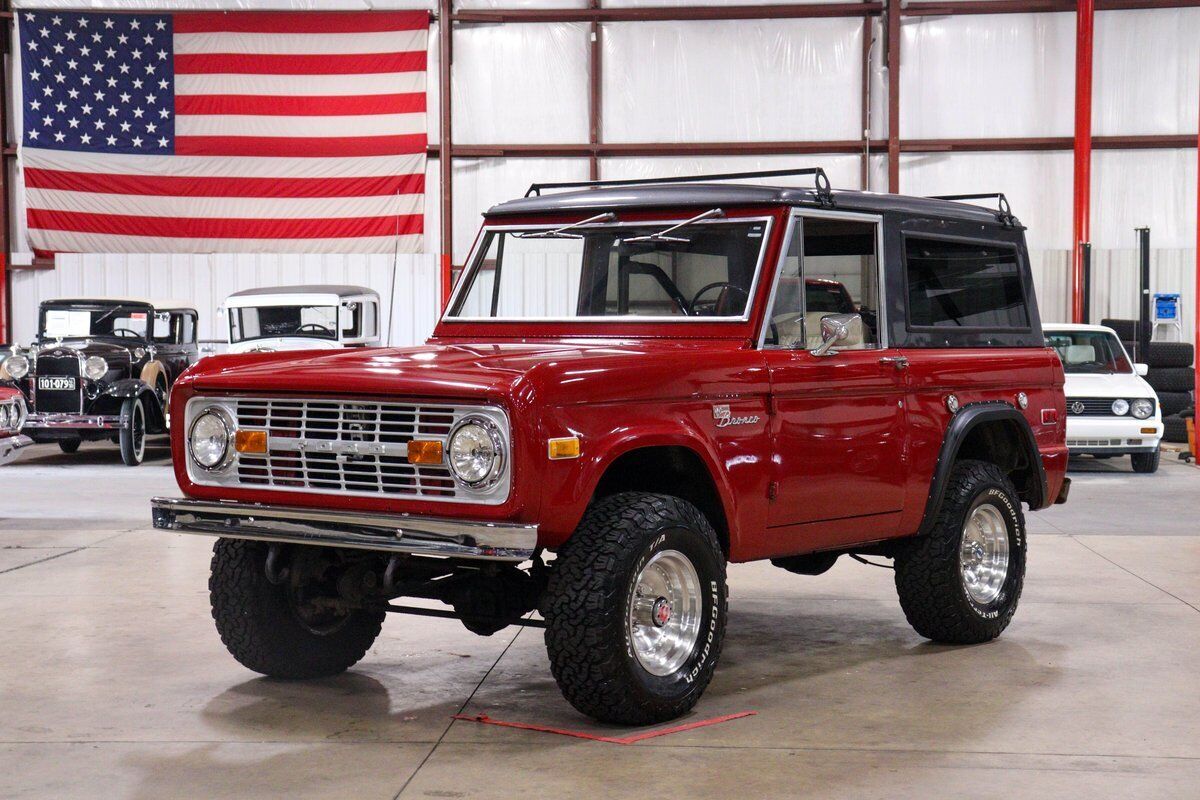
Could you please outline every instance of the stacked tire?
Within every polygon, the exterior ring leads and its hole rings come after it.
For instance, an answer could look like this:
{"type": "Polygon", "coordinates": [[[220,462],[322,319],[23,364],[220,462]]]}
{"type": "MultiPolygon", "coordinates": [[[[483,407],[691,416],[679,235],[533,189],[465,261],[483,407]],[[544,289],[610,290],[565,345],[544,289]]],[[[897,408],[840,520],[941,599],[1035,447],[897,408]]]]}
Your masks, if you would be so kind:
{"type": "MultiPolygon", "coordinates": [[[[1189,342],[1150,342],[1147,355],[1138,358],[1148,364],[1149,370],[1146,380],[1157,393],[1164,424],[1164,441],[1176,443],[1187,443],[1186,418],[1194,416],[1195,360],[1194,345],[1189,342]]],[[[1133,356],[1138,322],[1134,320],[1104,319],[1101,324],[1114,330],[1122,340],[1127,351],[1133,356]]]]}

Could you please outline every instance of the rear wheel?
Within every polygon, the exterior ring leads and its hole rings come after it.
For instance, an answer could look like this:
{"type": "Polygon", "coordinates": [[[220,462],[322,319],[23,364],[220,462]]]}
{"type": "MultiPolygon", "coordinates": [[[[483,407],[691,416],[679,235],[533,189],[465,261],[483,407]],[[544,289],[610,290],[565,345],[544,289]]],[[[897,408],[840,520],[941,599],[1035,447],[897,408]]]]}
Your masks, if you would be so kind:
{"type": "Polygon", "coordinates": [[[308,679],[338,675],[360,660],[379,634],[385,612],[338,607],[336,588],[323,584],[325,548],[293,548],[291,565],[272,583],[267,574],[268,545],[242,540],[219,539],[214,547],[209,584],[213,618],[224,645],[240,664],[262,674],[283,679],[308,679]]]}
{"type": "Polygon", "coordinates": [[[646,725],[673,719],[693,708],[711,679],[723,640],[726,609],[725,558],[711,524],[693,504],[665,495],[631,492],[606,497],[593,505],[559,556],[545,596],[543,612],[547,622],[545,638],[553,674],[566,699],[581,712],[602,721],[619,724],[646,725]]]}
{"type": "Polygon", "coordinates": [[[1134,472],[1141,473],[1153,473],[1157,471],[1160,463],[1160,451],[1156,449],[1153,453],[1139,453],[1131,454],[1131,461],[1134,472]]]}
{"type": "Polygon", "coordinates": [[[986,462],[965,460],[955,465],[934,528],[926,535],[909,541],[895,556],[895,580],[900,602],[908,621],[919,634],[937,642],[959,644],[979,643],[995,638],[1007,627],[1016,609],[1022,588],[1025,570],[1026,540],[1020,501],[1011,482],[997,466],[986,462]]]}
{"type": "Polygon", "coordinates": [[[58,445],[61,451],[66,454],[73,454],[77,452],[81,445],[81,439],[77,438],[67,439],[59,440],[58,445]]]}
{"type": "Polygon", "coordinates": [[[126,466],[137,466],[141,464],[144,458],[145,451],[146,425],[144,406],[140,398],[128,398],[123,402],[121,416],[123,423],[119,436],[119,443],[122,460],[126,466]]]}

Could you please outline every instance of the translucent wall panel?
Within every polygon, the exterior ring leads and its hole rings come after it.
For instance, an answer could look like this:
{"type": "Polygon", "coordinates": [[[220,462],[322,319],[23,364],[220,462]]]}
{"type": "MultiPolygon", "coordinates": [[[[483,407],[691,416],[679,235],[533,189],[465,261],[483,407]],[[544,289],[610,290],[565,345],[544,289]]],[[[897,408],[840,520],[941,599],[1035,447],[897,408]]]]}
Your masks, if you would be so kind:
{"type": "Polygon", "coordinates": [[[1094,92],[1093,125],[1095,135],[1175,134],[1196,132],[1200,110],[1200,8],[1097,12],[1094,48],[1094,92]]]}
{"type": "Polygon", "coordinates": [[[235,10],[343,11],[399,10],[433,8],[437,0],[15,0],[12,4],[15,8],[89,10],[111,9],[124,12],[137,11],[235,10]]]}
{"type": "Polygon", "coordinates": [[[1074,49],[1075,15],[1067,13],[1051,14],[1018,14],[907,18],[902,23],[901,134],[903,138],[1004,137],[1066,136],[1073,131],[1074,49]]]}
{"type": "Polygon", "coordinates": [[[476,9],[539,9],[586,8],[588,4],[587,0],[455,0],[455,10],[476,9]]]}
{"type": "Polygon", "coordinates": [[[1071,240],[1071,214],[1072,158],[1070,152],[1044,152],[1040,153],[974,153],[903,155],[901,159],[900,190],[905,194],[924,195],[990,192],[1003,192],[1007,197],[1014,213],[1028,229],[1027,238],[1030,249],[1069,249],[1071,240]]]}
{"type": "MultiPolygon", "coordinates": [[[[774,5],[791,4],[797,2],[798,0],[602,0],[602,5],[607,8],[646,7],[715,6],[762,5],[774,5]]],[[[836,3],[845,2],[845,0],[799,0],[804,3],[836,3]]]]}
{"type": "Polygon", "coordinates": [[[603,25],[604,59],[603,101],[605,142],[743,141],[852,139],[859,137],[861,76],[861,21],[856,19],[783,20],[708,22],[615,23],[603,25]]]}
{"type": "Polygon", "coordinates": [[[493,205],[503,201],[523,196],[532,182],[588,180],[589,165],[585,159],[488,158],[484,159],[454,159],[454,264],[461,264],[466,259],[481,222],[481,214],[493,205]]]}
{"type": "Polygon", "coordinates": [[[453,71],[453,126],[455,143],[573,143],[588,141],[587,90],[589,27],[581,23],[550,24],[546,23],[514,24],[497,25],[465,25],[455,28],[453,71]]]}
{"type": "Polygon", "coordinates": [[[1197,152],[1188,150],[1096,151],[1093,156],[1092,183],[1092,239],[1095,247],[1104,249],[1135,248],[1137,244],[1134,227],[1151,227],[1152,246],[1156,248],[1187,248],[1196,245],[1197,199],[1197,152]]]}
{"type": "MultiPolygon", "coordinates": [[[[860,157],[856,155],[786,155],[778,156],[665,157],[643,158],[609,158],[601,160],[601,177],[605,179],[633,179],[682,176],[712,173],[770,170],[819,166],[825,169],[834,188],[858,189],[860,182],[860,157]]],[[[812,175],[751,180],[744,182],[772,185],[811,187],[813,183],[812,175]]],[[[886,181],[886,172],[880,159],[873,158],[874,169],[873,182],[886,181]]]]}

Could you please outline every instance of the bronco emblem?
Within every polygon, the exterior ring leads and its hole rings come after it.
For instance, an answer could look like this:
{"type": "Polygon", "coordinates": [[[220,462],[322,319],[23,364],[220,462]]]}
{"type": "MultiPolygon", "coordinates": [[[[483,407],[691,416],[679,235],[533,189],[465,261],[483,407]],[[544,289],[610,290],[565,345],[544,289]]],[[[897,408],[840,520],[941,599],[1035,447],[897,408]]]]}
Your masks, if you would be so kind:
{"type": "Polygon", "coordinates": [[[717,423],[716,427],[723,428],[735,425],[744,425],[757,423],[760,419],[758,415],[744,416],[733,416],[729,404],[713,405],[713,416],[717,423]]]}

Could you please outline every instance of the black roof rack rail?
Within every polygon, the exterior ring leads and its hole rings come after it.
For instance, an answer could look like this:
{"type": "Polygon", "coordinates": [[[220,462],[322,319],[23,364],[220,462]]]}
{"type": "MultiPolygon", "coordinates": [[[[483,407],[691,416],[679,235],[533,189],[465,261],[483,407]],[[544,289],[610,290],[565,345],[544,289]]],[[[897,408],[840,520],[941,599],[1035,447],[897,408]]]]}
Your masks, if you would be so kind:
{"type": "Polygon", "coordinates": [[[1016,219],[1012,213],[1008,201],[1003,193],[995,192],[993,193],[980,193],[949,195],[941,195],[929,196],[929,199],[935,199],[951,201],[961,201],[981,199],[997,199],[998,204],[997,219],[1006,227],[1015,227],[1016,219]]]}
{"type": "Polygon", "coordinates": [[[591,188],[701,182],[708,181],[791,176],[813,175],[819,202],[823,205],[830,206],[834,205],[830,182],[824,170],[819,167],[694,175],[689,176],[620,180],[604,180],[544,183],[532,183],[524,196],[541,196],[542,190],[553,189],[580,188],[591,188]]]}

